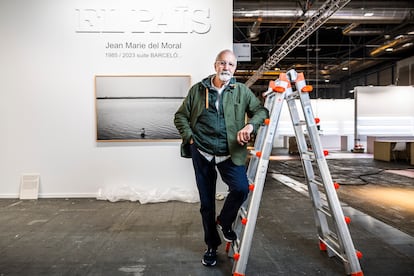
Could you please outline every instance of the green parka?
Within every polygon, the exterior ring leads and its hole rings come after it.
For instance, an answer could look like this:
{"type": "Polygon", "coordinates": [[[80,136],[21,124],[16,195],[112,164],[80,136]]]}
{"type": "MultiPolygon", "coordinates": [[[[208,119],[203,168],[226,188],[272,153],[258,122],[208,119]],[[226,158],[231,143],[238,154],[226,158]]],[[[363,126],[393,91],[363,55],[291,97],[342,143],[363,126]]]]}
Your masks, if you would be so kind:
{"type": "MultiPolygon", "coordinates": [[[[259,100],[248,87],[232,78],[222,94],[223,100],[224,116],[226,124],[228,146],[232,161],[237,165],[244,165],[246,160],[247,154],[246,145],[243,146],[237,143],[237,132],[243,128],[246,124],[246,114],[249,118],[248,123],[253,125],[255,134],[259,127],[268,116],[268,111],[263,106],[259,100]]],[[[198,118],[202,112],[206,107],[206,94],[211,88],[211,79],[213,75],[206,78],[192,86],[182,104],[176,112],[174,118],[174,123],[182,138],[181,152],[181,156],[190,158],[191,154],[187,149],[193,134],[193,129],[195,126],[198,118]]]]}

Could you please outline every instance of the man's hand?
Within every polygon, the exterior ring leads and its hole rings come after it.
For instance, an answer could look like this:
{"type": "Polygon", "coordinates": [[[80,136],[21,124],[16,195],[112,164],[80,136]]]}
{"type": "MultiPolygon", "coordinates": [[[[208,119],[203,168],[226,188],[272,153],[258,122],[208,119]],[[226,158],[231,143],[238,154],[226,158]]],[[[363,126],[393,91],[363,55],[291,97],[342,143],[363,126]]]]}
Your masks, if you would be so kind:
{"type": "Polygon", "coordinates": [[[239,131],[238,130],[237,136],[237,140],[240,145],[244,145],[249,142],[251,137],[251,133],[253,132],[253,125],[251,124],[247,124],[244,128],[239,131]]]}

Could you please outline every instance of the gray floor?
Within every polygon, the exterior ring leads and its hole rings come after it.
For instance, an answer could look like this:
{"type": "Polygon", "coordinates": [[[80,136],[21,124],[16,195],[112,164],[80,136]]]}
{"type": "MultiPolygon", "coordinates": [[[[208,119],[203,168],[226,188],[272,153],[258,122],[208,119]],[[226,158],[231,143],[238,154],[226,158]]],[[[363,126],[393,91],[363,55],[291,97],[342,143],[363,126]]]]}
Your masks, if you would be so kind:
{"type": "MultiPolygon", "coordinates": [[[[219,250],[218,265],[212,268],[201,266],[200,259],[204,250],[198,204],[172,202],[142,205],[138,203],[128,202],[113,203],[91,199],[45,199],[22,201],[15,199],[0,199],[0,275],[208,275],[232,275],[232,260],[226,256],[223,245],[219,250]]],[[[340,259],[327,257],[326,253],[319,250],[311,205],[308,197],[277,181],[270,174],[278,168],[272,168],[268,174],[246,275],[347,275],[340,259]]],[[[351,217],[350,231],[356,248],[364,254],[360,262],[365,275],[414,275],[414,238],[361,212],[357,209],[344,204],[344,213],[351,217]]],[[[223,201],[217,201],[219,207],[223,201]]]]}

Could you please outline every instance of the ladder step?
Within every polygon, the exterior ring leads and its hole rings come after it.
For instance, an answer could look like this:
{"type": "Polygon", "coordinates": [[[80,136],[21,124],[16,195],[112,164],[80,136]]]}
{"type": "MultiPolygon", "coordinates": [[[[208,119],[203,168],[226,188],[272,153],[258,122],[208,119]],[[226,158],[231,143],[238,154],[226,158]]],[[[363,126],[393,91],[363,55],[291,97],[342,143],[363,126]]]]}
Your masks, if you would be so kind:
{"type": "Polygon", "coordinates": [[[323,205],[317,209],[326,215],[326,216],[331,217],[332,217],[331,211],[329,207],[330,206],[324,205],[323,205]]]}
{"type": "Polygon", "coordinates": [[[302,154],[302,159],[305,161],[314,161],[315,159],[315,153],[311,151],[304,151],[302,154]]]}
{"type": "Polygon", "coordinates": [[[341,248],[341,247],[337,238],[337,237],[329,235],[325,236],[327,237],[320,237],[320,238],[325,244],[330,249],[338,256],[343,259],[346,259],[341,255],[343,255],[341,248]]]}
{"type": "Polygon", "coordinates": [[[231,244],[233,252],[233,253],[237,254],[240,250],[240,240],[238,239],[234,241],[231,244]]]}
{"type": "Polygon", "coordinates": [[[298,91],[292,91],[292,93],[287,96],[286,99],[287,101],[294,100],[300,97],[298,91]]]}
{"type": "Polygon", "coordinates": [[[311,179],[310,182],[312,182],[312,183],[322,187],[324,186],[323,183],[320,182],[314,179],[311,179]]]}
{"type": "Polygon", "coordinates": [[[240,207],[239,211],[239,215],[243,220],[243,218],[247,218],[247,213],[248,213],[246,208],[243,206],[241,207],[240,207]]]}
{"type": "Polygon", "coordinates": [[[337,234],[331,231],[330,231],[327,236],[328,238],[329,236],[330,241],[334,243],[334,246],[335,244],[338,248],[340,247],[339,244],[339,240],[337,234]]]}
{"type": "Polygon", "coordinates": [[[306,125],[306,121],[302,120],[301,120],[298,122],[294,123],[294,126],[301,126],[306,125]]]}

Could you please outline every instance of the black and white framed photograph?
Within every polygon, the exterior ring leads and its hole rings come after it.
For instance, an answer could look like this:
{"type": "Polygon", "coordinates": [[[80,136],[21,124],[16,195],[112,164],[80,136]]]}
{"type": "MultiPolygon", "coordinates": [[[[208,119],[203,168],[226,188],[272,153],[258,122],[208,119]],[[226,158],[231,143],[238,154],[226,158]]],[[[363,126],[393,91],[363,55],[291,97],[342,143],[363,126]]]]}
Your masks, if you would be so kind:
{"type": "Polygon", "coordinates": [[[191,82],[191,77],[188,75],[127,75],[123,76],[109,75],[95,75],[95,82],[96,110],[96,119],[97,141],[143,141],[173,139],[181,139],[173,123],[174,114],[183,100],[189,89],[191,82]]]}

